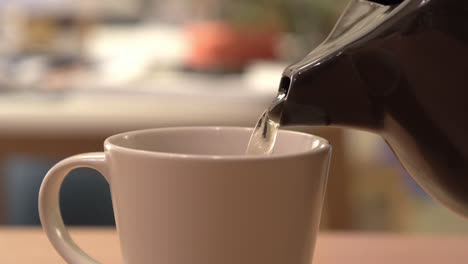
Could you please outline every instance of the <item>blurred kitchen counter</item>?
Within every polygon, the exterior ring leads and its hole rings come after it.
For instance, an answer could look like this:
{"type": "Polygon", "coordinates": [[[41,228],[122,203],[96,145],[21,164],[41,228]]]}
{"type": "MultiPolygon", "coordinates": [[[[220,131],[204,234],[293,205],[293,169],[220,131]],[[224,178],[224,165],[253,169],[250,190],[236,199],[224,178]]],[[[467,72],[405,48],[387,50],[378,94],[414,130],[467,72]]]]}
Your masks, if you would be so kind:
{"type": "MultiPolygon", "coordinates": [[[[259,116],[271,102],[277,93],[276,80],[271,76],[279,76],[268,71],[254,70],[256,73],[241,79],[234,75],[224,75],[207,78],[197,74],[188,74],[183,78],[165,75],[158,83],[144,82],[130,86],[74,89],[56,92],[21,91],[0,93],[0,164],[8,154],[21,153],[57,159],[84,152],[102,151],[104,139],[113,134],[130,130],[170,126],[212,125],[217,126],[246,126],[253,127],[259,116]]],[[[330,172],[329,189],[327,193],[326,205],[333,210],[325,210],[323,223],[327,228],[338,229],[347,229],[352,227],[348,195],[348,186],[346,176],[347,169],[342,131],[337,129],[304,128],[300,130],[317,134],[328,139],[334,147],[333,164],[330,172]]],[[[0,172],[0,217],[0,223],[5,223],[5,196],[2,172],[0,172]]]]}
{"type": "Polygon", "coordinates": [[[61,159],[81,152],[103,151],[103,139],[113,134],[131,130],[171,126],[214,125],[253,126],[260,115],[273,99],[276,93],[276,87],[272,86],[270,90],[257,90],[246,87],[238,76],[220,76],[204,77],[198,74],[187,74],[185,79],[166,75],[158,83],[141,81],[130,86],[102,86],[56,91],[43,91],[28,89],[4,90],[0,95],[0,223],[5,223],[8,210],[6,201],[8,197],[5,188],[6,175],[4,169],[9,155],[24,154],[49,159],[61,159]]]}
{"type": "MultiPolygon", "coordinates": [[[[383,264],[412,264],[416,263],[433,264],[445,263],[449,264],[468,263],[468,256],[466,249],[468,242],[468,236],[424,236],[378,233],[361,233],[357,232],[337,233],[329,233],[325,232],[319,234],[313,263],[322,264],[334,264],[347,263],[372,264],[376,263],[383,264]]],[[[65,263],[54,250],[43,231],[38,228],[1,228],[0,233],[0,262],[20,264],[25,263],[65,263]]],[[[110,228],[72,228],[71,233],[77,244],[92,256],[103,263],[122,263],[121,259],[118,239],[116,231],[110,228]]]]}
{"type": "Polygon", "coordinates": [[[202,90],[190,89],[171,91],[137,91],[123,91],[119,90],[103,91],[69,91],[49,93],[34,93],[28,92],[0,94],[0,135],[10,134],[17,135],[31,135],[35,136],[46,135],[52,136],[75,135],[109,135],[119,132],[130,130],[166,126],[197,125],[222,125],[253,126],[259,116],[273,99],[276,93],[276,86],[269,91],[258,91],[246,89],[239,87],[229,89],[225,87],[209,87],[202,90]]]}

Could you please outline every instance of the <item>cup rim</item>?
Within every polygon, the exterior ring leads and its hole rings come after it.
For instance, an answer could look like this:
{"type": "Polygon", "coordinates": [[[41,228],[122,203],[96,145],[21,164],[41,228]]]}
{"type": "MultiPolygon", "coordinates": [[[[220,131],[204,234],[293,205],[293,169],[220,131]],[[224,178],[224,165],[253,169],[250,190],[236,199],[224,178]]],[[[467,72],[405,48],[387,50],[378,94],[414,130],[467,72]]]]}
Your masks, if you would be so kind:
{"type": "Polygon", "coordinates": [[[317,154],[330,151],[332,147],[328,140],[312,134],[296,131],[280,129],[281,133],[287,133],[301,135],[317,139],[320,143],[316,146],[304,151],[285,154],[265,155],[220,155],[198,154],[189,154],[153,151],[126,147],[115,144],[110,142],[115,138],[128,136],[134,134],[146,133],[156,131],[170,131],[185,130],[189,129],[194,130],[218,130],[223,129],[249,131],[253,130],[253,127],[230,126],[175,126],[171,127],[164,127],[136,130],[115,134],[105,139],[104,144],[105,152],[112,151],[126,152],[135,155],[153,156],[153,157],[161,159],[167,158],[168,159],[193,160],[205,160],[210,161],[217,160],[221,161],[236,160],[256,161],[265,160],[286,159],[317,154]]]}

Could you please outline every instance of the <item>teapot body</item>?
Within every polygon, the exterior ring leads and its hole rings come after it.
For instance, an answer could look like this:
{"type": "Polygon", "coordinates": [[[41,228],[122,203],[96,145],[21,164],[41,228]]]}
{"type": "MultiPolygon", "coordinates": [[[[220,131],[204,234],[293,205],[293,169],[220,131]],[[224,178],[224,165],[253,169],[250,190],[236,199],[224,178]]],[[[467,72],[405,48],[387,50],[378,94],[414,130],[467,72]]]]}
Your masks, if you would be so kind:
{"type": "Polygon", "coordinates": [[[446,0],[407,0],[389,5],[367,1],[352,1],[328,39],[301,61],[288,67],[284,72],[280,89],[287,94],[281,121],[281,125],[328,125],[367,130],[382,135],[410,175],[434,198],[461,215],[468,216],[468,15],[468,1],[446,0]]]}

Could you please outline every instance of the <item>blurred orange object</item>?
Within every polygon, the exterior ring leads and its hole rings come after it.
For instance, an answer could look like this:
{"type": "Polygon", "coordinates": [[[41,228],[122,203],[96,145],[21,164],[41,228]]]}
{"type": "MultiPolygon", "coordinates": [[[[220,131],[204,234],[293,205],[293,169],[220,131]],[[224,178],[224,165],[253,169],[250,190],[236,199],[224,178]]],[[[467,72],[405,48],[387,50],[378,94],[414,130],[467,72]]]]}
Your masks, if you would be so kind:
{"type": "Polygon", "coordinates": [[[198,70],[219,71],[237,71],[241,70],[250,62],[257,59],[275,59],[275,50],[278,37],[278,31],[271,27],[260,25],[252,25],[249,27],[243,27],[222,21],[207,21],[205,22],[195,22],[190,24],[187,28],[190,50],[187,58],[186,65],[192,69],[198,70]]]}

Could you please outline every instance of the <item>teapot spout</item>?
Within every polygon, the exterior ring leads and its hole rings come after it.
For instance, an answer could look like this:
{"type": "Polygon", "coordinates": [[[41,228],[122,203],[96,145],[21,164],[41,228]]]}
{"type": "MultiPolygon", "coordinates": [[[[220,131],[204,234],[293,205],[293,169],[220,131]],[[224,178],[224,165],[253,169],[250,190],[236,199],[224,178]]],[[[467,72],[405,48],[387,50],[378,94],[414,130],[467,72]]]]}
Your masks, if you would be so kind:
{"type": "Polygon", "coordinates": [[[379,1],[351,0],[329,36],[302,60],[289,66],[284,70],[279,93],[286,93],[286,97],[281,122],[282,126],[297,125],[325,125],[350,126],[365,129],[373,129],[378,125],[375,121],[378,114],[372,107],[367,91],[361,79],[360,74],[356,69],[352,51],[362,49],[369,45],[375,39],[388,31],[392,21],[407,11],[409,3],[414,5],[414,1],[386,1],[391,4],[383,4],[379,1]]]}
{"type": "MultiPolygon", "coordinates": [[[[289,87],[279,88],[285,90],[287,95],[284,103],[280,123],[283,126],[308,125],[328,125],[352,127],[357,127],[361,129],[371,129],[377,126],[376,121],[379,113],[373,108],[367,92],[359,76],[354,67],[350,57],[345,55],[339,55],[320,64],[315,66],[314,70],[304,71],[291,77],[289,87]]],[[[285,76],[282,80],[288,80],[290,77],[285,76]]]]}

